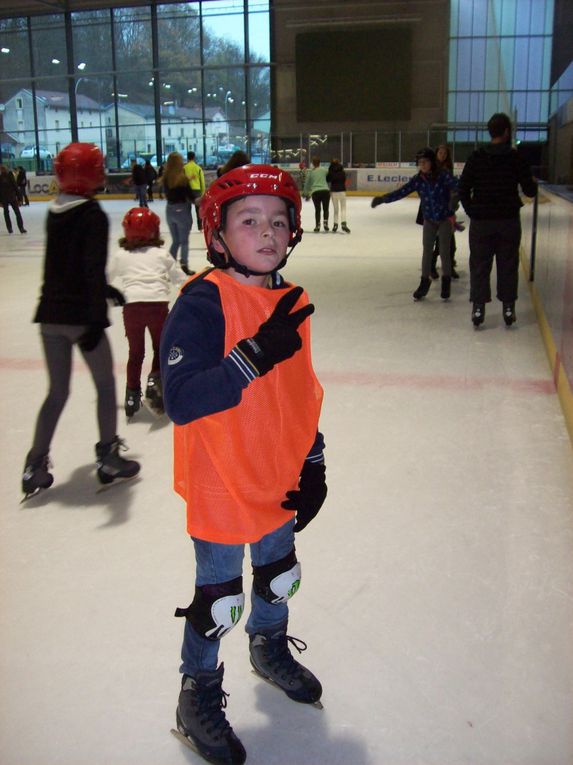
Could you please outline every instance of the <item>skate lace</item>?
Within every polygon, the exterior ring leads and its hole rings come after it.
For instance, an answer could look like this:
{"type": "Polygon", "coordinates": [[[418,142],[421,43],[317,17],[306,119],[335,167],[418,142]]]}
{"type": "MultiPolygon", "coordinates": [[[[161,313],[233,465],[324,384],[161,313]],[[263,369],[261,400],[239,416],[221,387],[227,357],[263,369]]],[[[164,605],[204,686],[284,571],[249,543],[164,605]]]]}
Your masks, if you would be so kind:
{"type": "Polygon", "coordinates": [[[267,658],[273,669],[284,677],[298,678],[304,672],[304,668],[292,655],[289,649],[289,644],[295,648],[299,654],[306,650],[308,646],[302,639],[286,635],[279,638],[271,639],[267,642],[266,647],[267,658]]]}
{"type": "Polygon", "coordinates": [[[197,700],[198,714],[201,724],[209,735],[216,734],[221,737],[231,726],[226,718],[224,710],[227,706],[227,699],[230,695],[224,691],[220,685],[216,685],[212,688],[208,687],[204,687],[201,694],[197,700]]]}
{"type": "Polygon", "coordinates": [[[117,451],[128,451],[128,447],[124,439],[117,437],[115,441],[115,442],[117,446],[117,451]]]}

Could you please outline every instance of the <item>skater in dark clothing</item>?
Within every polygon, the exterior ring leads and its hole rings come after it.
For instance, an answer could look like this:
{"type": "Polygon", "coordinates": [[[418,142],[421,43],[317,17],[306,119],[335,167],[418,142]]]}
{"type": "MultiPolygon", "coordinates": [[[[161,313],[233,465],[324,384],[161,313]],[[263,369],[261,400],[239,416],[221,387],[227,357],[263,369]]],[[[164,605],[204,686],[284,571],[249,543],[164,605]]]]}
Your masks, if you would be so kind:
{"type": "Polygon", "coordinates": [[[454,210],[457,202],[456,193],[457,182],[449,173],[438,168],[435,153],[431,148],[424,148],[417,153],[416,158],[419,172],[401,187],[383,196],[375,197],[370,204],[374,208],[381,204],[394,202],[407,196],[415,190],[420,196],[423,220],[423,239],[422,276],[420,284],[413,294],[414,300],[421,300],[427,295],[431,282],[431,267],[432,253],[436,237],[440,237],[440,249],[442,265],[441,297],[445,300],[450,298],[451,274],[450,240],[455,219],[454,210]]]}
{"type": "Polygon", "coordinates": [[[294,548],[294,533],[302,530],[317,514],[326,496],[323,436],[317,431],[323,393],[311,364],[309,316],[314,310],[302,288],[286,282],[278,272],[302,236],[300,195],[289,173],[268,165],[248,165],[231,171],[213,182],[203,198],[201,211],[209,259],[215,267],[191,279],[172,308],[162,335],[161,363],[166,411],[174,422],[175,489],[187,502],[187,528],[194,545],[196,568],[195,596],[190,606],[175,613],[186,618],[181,669],[183,676],[176,717],[179,736],[207,760],[222,765],[239,765],[246,760],[246,751],[224,715],[223,664],[218,665],[219,640],[238,623],[244,608],[242,571],[245,544],[249,544],[253,571],[250,614],[246,624],[251,664],[255,672],[299,703],[317,704],[323,690],[318,679],[291,655],[289,643],[302,650],[307,645],[287,635],[289,600],[299,589],[301,570],[294,548]]]}
{"type": "Polygon", "coordinates": [[[16,181],[18,189],[18,196],[19,204],[25,206],[29,206],[29,199],[27,193],[27,176],[25,168],[22,166],[18,166],[18,171],[16,175],[16,181]]]}
{"type": "Polygon", "coordinates": [[[520,210],[522,203],[519,194],[519,186],[527,197],[534,197],[537,192],[537,182],[532,178],[531,168],[511,145],[511,122],[506,114],[498,113],[489,118],[488,127],[492,143],[473,152],[466,163],[459,182],[460,201],[470,219],[469,239],[470,251],[470,300],[472,304],[472,322],[476,328],[484,321],[486,303],[491,302],[490,274],[495,256],[497,271],[497,297],[503,304],[502,312],[505,324],[510,327],[516,320],[515,305],[518,295],[519,248],[521,236],[520,210]]]}
{"type": "Polygon", "coordinates": [[[150,160],[146,160],[145,163],[144,170],[147,186],[147,198],[149,202],[153,202],[153,186],[158,176],[157,172],[151,164],[150,160]]]}
{"type": "Polygon", "coordinates": [[[5,165],[0,165],[0,204],[2,204],[5,223],[9,234],[13,233],[12,223],[9,208],[13,209],[19,231],[23,234],[27,233],[23,221],[19,208],[18,197],[18,189],[16,181],[13,175],[5,165]]]}
{"type": "Polygon", "coordinates": [[[147,188],[148,184],[144,167],[135,160],[132,162],[131,173],[131,182],[134,187],[134,190],[136,198],[140,207],[147,207],[147,188]]]}
{"type": "Polygon", "coordinates": [[[346,218],[346,173],[339,159],[333,159],[328,169],[326,179],[330,189],[330,196],[333,206],[333,225],[332,229],[333,233],[337,233],[340,214],[342,232],[350,233],[346,218]]]}
{"type": "Polygon", "coordinates": [[[97,392],[97,415],[100,441],[95,445],[97,473],[100,483],[107,484],[118,478],[132,477],[140,471],[139,462],[124,459],[118,452],[125,446],[116,433],[116,400],[111,349],[104,330],[108,326],[106,297],[121,305],[123,301],[121,293],[106,284],[105,273],[109,222],[93,195],[105,182],[103,154],[94,144],[73,143],[62,149],[54,163],[60,192],[50,207],[47,220],[47,238],[42,291],[34,321],[39,323],[49,378],[49,392],[39,412],[32,446],[26,458],[21,488],[27,497],[52,485],[53,479],[50,469],[49,453],[52,439],[69,393],[73,347],[77,345],[91,373],[97,392]]]}

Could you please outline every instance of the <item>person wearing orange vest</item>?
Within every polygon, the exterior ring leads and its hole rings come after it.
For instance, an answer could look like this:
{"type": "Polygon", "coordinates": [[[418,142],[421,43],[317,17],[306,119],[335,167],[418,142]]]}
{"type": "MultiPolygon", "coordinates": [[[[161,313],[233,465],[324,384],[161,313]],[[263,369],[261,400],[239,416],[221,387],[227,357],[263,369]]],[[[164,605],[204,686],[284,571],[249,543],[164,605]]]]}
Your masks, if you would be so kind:
{"type": "Polygon", "coordinates": [[[211,763],[243,764],[247,753],[225,717],[222,685],[224,666],[218,663],[219,640],[238,623],[244,608],[242,569],[245,545],[249,543],[253,573],[250,614],[246,624],[251,664],[256,672],[298,702],[318,705],[323,690],[317,678],[291,655],[289,643],[304,651],[306,643],[287,635],[289,600],[299,588],[302,569],[295,553],[294,536],[316,516],[326,497],[324,439],[318,428],[323,391],[312,368],[309,319],[314,310],[302,288],[289,283],[278,273],[302,235],[300,194],[289,172],[267,165],[247,165],[235,169],[213,182],[202,199],[201,214],[211,268],[193,277],[185,284],[165,324],[161,345],[161,364],[165,409],[174,423],[174,488],[187,504],[187,530],[193,540],[196,565],[195,595],[190,606],[175,613],[186,618],[182,654],[182,685],[177,709],[175,734],[211,763]]]}

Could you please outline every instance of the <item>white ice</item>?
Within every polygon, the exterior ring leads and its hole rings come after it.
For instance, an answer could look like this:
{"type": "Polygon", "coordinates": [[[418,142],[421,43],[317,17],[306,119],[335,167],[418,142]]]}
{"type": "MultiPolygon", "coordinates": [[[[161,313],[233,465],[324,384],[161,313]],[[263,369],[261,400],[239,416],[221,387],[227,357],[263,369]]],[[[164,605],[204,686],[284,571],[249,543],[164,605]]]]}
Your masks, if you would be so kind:
{"type": "MultiPolygon", "coordinates": [[[[488,305],[484,328],[475,332],[470,321],[467,232],[457,235],[460,280],[452,284],[452,300],[444,303],[434,282],[427,299],[415,304],[411,295],[420,278],[421,233],[413,199],[371,211],[368,198],[348,198],[349,234],[315,233],[311,202],[303,209],[304,238],[284,271],[306,287],[317,310],[312,320],[314,364],[326,391],[321,426],[326,438],[329,496],[318,518],[296,539],[303,570],[302,587],[292,602],[290,632],[310,645],[302,659],[324,683],[323,711],[295,704],[250,673],[245,634],[240,626],[222,641],[229,718],[247,750],[249,765],[570,765],[573,761],[573,485],[572,452],[525,280],[521,279],[517,326],[506,330],[497,300],[488,305]]],[[[71,394],[52,445],[54,487],[20,506],[20,474],[47,383],[37,326],[31,323],[40,287],[46,202],[23,209],[28,235],[0,233],[1,387],[2,391],[0,569],[0,762],[4,765],[186,765],[201,760],[170,736],[179,687],[179,655],[182,624],[172,613],[192,599],[194,569],[183,504],[171,489],[171,425],[144,412],[128,425],[120,407],[118,431],[142,465],[141,478],[99,493],[94,468],[96,432],[94,389],[80,356],[75,363],[71,394]]],[[[123,397],[127,351],[120,309],[110,309],[119,407],[123,397]]],[[[132,201],[103,201],[112,222],[112,247],[120,233],[120,220],[132,201]]],[[[191,267],[205,266],[202,235],[191,233],[191,267]]],[[[153,205],[165,221],[163,201],[153,205]]]]}

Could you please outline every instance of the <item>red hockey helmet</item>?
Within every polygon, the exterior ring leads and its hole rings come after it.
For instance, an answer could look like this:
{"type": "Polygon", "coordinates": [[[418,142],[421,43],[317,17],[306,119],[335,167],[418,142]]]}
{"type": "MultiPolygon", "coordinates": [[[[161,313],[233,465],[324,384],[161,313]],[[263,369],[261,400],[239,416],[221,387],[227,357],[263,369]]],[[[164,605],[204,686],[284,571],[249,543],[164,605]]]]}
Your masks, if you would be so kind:
{"type": "Polygon", "coordinates": [[[122,222],[125,237],[128,242],[150,242],[159,238],[160,220],[159,216],[147,208],[143,207],[136,207],[129,210],[125,215],[122,222]]]}
{"type": "Polygon", "coordinates": [[[60,190],[65,193],[83,196],[90,195],[105,184],[105,177],[104,158],[102,153],[96,145],[91,143],[71,143],[59,152],[54,161],[54,166],[60,190]]]}
{"type": "Polygon", "coordinates": [[[218,256],[212,248],[213,240],[219,238],[219,234],[224,225],[225,206],[231,202],[250,195],[267,195],[280,197],[286,202],[289,216],[290,237],[289,246],[293,247],[300,241],[303,232],[301,226],[301,197],[295,182],[290,174],[286,171],[270,165],[259,165],[249,164],[231,170],[212,182],[202,199],[200,211],[205,239],[210,255],[218,256]]]}

